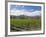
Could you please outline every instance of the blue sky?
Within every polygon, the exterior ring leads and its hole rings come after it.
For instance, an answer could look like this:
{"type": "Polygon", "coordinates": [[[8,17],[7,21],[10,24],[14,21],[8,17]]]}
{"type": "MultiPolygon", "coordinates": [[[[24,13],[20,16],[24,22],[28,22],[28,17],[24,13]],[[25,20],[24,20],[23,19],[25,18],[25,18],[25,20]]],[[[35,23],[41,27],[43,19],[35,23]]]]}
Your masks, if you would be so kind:
{"type": "MultiPolygon", "coordinates": [[[[36,15],[36,11],[39,16],[41,10],[41,6],[34,6],[22,5],[12,5],[11,4],[10,9],[12,13],[16,13],[16,11],[18,12],[22,11],[21,12],[23,11],[30,12],[34,12],[32,15],[36,16],[34,15],[36,15]],[[18,9],[19,11],[17,11],[18,9]]],[[[22,12],[24,13],[26,12],[22,12]]],[[[28,13],[27,15],[29,15],[28,13]]],[[[19,12],[19,14],[20,14],[20,13],[19,12]]],[[[31,15],[31,14],[30,14],[30,15],[31,15]]]]}
{"type": "Polygon", "coordinates": [[[36,11],[36,10],[40,11],[41,10],[41,6],[30,6],[18,5],[11,5],[11,11],[12,9],[17,10],[23,10],[24,9],[29,11],[36,11]],[[33,9],[34,10],[32,10],[32,9],[33,9]]]}

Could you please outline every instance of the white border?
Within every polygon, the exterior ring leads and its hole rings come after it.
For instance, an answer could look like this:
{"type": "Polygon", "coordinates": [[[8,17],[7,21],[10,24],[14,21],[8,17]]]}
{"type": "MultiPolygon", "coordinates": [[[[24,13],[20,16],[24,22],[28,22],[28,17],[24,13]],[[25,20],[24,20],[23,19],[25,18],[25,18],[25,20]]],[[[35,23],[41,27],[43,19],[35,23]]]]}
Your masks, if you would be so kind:
{"type": "Polygon", "coordinates": [[[44,15],[43,10],[43,4],[38,4],[26,3],[20,3],[8,2],[8,35],[13,35],[24,34],[30,34],[39,33],[43,33],[43,25],[44,27],[43,22],[43,13],[44,15]],[[39,31],[30,31],[18,32],[10,32],[10,5],[14,5],[12,4],[17,5],[30,5],[37,6],[41,6],[42,10],[41,8],[41,15],[42,13],[41,18],[41,30],[39,31]]]}

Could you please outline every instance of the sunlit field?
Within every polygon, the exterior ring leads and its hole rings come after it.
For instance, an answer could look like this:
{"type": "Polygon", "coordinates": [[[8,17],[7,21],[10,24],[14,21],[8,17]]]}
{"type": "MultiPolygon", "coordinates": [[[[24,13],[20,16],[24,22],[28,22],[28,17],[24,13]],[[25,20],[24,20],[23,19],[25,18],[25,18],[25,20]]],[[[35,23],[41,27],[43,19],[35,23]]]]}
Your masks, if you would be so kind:
{"type": "Polygon", "coordinates": [[[41,28],[41,19],[40,18],[38,19],[17,19],[11,18],[13,19],[10,19],[11,31],[29,31],[40,30],[41,28]]]}

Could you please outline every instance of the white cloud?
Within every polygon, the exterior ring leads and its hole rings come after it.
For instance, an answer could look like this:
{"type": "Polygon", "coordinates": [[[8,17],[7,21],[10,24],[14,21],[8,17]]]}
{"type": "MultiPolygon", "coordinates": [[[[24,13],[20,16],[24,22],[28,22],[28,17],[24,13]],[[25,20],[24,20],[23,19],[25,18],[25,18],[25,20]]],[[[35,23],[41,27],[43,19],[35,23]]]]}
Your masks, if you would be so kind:
{"type": "Polygon", "coordinates": [[[23,15],[23,12],[20,10],[15,10],[17,11],[11,10],[11,15],[17,15],[15,16],[23,15]]]}
{"type": "Polygon", "coordinates": [[[32,10],[28,10],[30,11],[34,11],[34,9],[30,9],[32,10]]]}
{"type": "Polygon", "coordinates": [[[16,15],[17,16],[21,15],[32,16],[37,16],[38,14],[38,17],[41,13],[41,11],[38,11],[30,12],[23,10],[18,10],[14,11],[16,10],[11,10],[11,15],[16,15]]]}
{"type": "Polygon", "coordinates": [[[25,12],[25,15],[32,16],[40,16],[41,12],[42,11],[35,11],[33,12],[25,12]]]}

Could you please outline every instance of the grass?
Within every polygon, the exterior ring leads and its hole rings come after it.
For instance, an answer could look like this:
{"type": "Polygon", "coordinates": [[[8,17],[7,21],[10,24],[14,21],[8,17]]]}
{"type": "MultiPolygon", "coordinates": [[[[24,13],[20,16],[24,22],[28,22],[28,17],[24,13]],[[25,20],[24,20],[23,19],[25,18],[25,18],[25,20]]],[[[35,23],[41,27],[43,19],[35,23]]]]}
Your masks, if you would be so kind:
{"type": "MultiPolygon", "coordinates": [[[[41,19],[10,19],[10,25],[16,27],[14,26],[19,27],[26,27],[30,28],[31,31],[31,27],[38,28],[39,27],[40,29],[41,25],[41,19]]],[[[11,30],[13,31],[12,28],[11,30]]]]}

